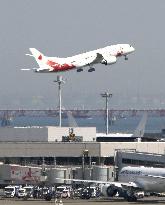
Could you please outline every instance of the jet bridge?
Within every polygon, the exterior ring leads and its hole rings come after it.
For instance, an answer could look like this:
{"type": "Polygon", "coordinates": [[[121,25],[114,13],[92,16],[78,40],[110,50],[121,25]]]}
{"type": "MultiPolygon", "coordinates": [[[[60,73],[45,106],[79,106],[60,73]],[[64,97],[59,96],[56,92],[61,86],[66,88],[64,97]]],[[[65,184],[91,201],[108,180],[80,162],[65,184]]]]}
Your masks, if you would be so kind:
{"type": "Polygon", "coordinates": [[[124,150],[116,150],[115,153],[115,166],[118,170],[118,171],[122,169],[122,167],[127,166],[137,166],[154,167],[165,167],[165,159],[164,154],[149,153],[145,152],[139,152],[135,150],[127,150],[122,149],[124,150]]]}

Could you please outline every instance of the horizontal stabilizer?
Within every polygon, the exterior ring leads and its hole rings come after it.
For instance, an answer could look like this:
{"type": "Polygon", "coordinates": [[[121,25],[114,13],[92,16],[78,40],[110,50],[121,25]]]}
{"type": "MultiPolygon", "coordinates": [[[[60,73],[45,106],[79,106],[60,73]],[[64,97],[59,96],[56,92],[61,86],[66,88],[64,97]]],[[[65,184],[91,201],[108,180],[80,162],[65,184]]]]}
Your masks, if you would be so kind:
{"type": "Polygon", "coordinates": [[[23,71],[29,71],[33,69],[28,68],[30,69],[20,69],[23,71]]]}
{"type": "Polygon", "coordinates": [[[32,54],[26,54],[24,55],[34,57],[32,54]]]}
{"type": "Polygon", "coordinates": [[[42,68],[24,68],[20,70],[25,71],[31,71],[32,70],[36,72],[42,68]]]}

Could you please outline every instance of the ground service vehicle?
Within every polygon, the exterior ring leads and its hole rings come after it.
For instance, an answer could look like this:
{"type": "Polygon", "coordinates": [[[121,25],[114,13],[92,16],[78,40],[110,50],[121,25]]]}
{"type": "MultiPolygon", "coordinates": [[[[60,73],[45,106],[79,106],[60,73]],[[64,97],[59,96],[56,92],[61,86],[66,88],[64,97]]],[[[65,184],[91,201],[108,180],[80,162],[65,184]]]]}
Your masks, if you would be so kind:
{"type": "Polygon", "coordinates": [[[7,197],[12,198],[17,196],[18,192],[19,186],[13,186],[9,185],[11,186],[6,186],[4,190],[4,196],[7,197]]]}
{"type": "Polygon", "coordinates": [[[20,198],[26,198],[28,196],[28,192],[27,194],[26,189],[22,188],[21,187],[18,191],[17,197],[20,198]]]}

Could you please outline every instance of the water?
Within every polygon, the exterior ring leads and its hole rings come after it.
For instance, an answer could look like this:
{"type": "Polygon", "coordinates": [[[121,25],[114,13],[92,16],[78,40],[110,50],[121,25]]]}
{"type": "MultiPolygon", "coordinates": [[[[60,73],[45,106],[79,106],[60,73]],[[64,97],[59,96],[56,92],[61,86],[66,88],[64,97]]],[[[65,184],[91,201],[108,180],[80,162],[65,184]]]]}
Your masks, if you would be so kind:
{"type": "MultiPolygon", "coordinates": [[[[21,117],[17,117],[12,120],[10,125],[13,126],[58,126],[59,122],[59,121],[58,117],[34,117],[25,116],[21,117]]],[[[113,125],[109,126],[109,131],[112,132],[128,132],[126,133],[132,132],[135,130],[138,124],[142,117],[136,116],[133,117],[130,117],[117,119],[113,125]]],[[[99,116],[93,116],[95,117],[87,118],[77,118],[75,119],[78,125],[78,126],[89,127],[96,127],[98,133],[99,132],[105,132],[106,127],[105,125],[105,121],[104,117],[99,116]]],[[[160,116],[154,117],[150,116],[147,121],[146,128],[146,132],[151,132],[149,133],[157,132],[161,132],[162,129],[165,128],[165,117],[158,117],[160,116]]],[[[72,127],[71,123],[69,126],[68,122],[68,118],[64,118],[63,120],[62,118],[62,126],[67,126],[72,127]]]]}

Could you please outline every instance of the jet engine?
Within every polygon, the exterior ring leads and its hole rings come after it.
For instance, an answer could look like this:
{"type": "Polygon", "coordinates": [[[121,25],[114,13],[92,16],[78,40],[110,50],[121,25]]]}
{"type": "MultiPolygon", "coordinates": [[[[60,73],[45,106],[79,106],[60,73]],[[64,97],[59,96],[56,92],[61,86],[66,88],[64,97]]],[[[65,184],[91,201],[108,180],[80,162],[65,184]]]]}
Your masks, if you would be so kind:
{"type": "Polygon", "coordinates": [[[103,60],[101,62],[102,64],[107,65],[113,64],[116,63],[117,59],[115,56],[103,56],[103,60]]]}
{"type": "Polygon", "coordinates": [[[112,197],[116,195],[118,191],[117,189],[118,188],[113,185],[106,184],[108,185],[103,185],[102,188],[102,194],[107,197],[112,197]]]}

